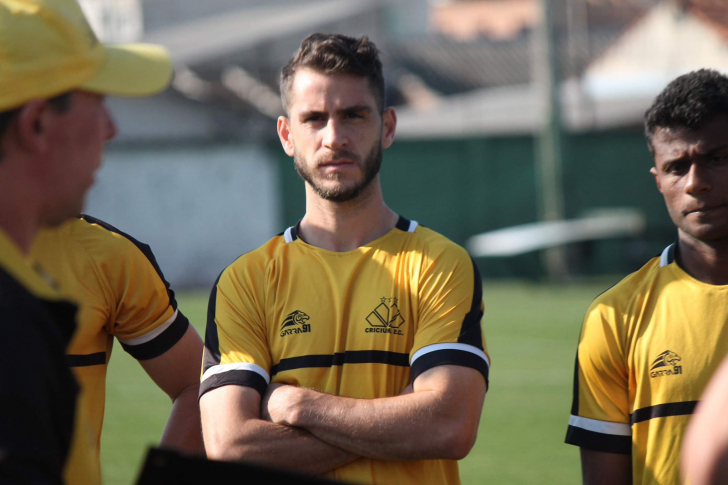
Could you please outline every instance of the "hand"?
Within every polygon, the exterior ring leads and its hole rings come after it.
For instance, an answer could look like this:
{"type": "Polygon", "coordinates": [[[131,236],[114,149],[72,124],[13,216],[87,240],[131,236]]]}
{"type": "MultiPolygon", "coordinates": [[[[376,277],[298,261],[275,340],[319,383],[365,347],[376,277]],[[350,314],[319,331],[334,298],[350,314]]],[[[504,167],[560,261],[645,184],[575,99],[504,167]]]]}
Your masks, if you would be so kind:
{"type": "Polygon", "coordinates": [[[295,386],[279,383],[275,383],[269,385],[261,402],[261,419],[278,424],[291,425],[288,421],[288,412],[290,409],[292,393],[296,390],[295,386]]]}

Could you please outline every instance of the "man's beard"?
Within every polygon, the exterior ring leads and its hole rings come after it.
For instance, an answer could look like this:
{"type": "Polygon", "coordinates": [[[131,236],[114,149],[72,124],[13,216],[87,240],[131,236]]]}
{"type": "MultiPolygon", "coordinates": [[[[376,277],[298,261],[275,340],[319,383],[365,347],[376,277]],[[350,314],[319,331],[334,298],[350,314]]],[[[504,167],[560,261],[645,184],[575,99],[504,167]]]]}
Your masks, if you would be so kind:
{"type": "MultiPolygon", "coordinates": [[[[317,195],[326,200],[339,203],[349,201],[358,197],[369,185],[379,172],[382,160],[382,150],[381,143],[377,143],[364,160],[362,177],[351,186],[347,186],[343,184],[338,184],[330,188],[325,187],[317,183],[313,176],[313,172],[316,168],[309,170],[305,160],[297,153],[294,154],[294,164],[297,172],[302,179],[309,184],[317,195]]],[[[357,159],[348,152],[343,151],[335,154],[331,159],[342,158],[357,159]]],[[[336,180],[340,178],[342,174],[336,173],[325,175],[326,180],[336,180]]]]}

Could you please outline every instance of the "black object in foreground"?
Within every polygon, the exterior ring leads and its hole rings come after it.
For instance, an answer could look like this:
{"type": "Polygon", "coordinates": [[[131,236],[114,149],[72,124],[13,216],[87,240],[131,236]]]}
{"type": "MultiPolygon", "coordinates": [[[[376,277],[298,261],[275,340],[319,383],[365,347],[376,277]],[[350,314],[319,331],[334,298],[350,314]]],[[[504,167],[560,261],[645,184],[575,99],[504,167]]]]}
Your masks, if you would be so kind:
{"type": "Polygon", "coordinates": [[[264,484],[268,485],[283,484],[329,484],[340,483],[316,477],[249,464],[208,460],[204,458],[182,455],[173,451],[150,447],[136,485],[197,485],[228,478],[236,482],[243,481],[247,484],[264,484]]]}

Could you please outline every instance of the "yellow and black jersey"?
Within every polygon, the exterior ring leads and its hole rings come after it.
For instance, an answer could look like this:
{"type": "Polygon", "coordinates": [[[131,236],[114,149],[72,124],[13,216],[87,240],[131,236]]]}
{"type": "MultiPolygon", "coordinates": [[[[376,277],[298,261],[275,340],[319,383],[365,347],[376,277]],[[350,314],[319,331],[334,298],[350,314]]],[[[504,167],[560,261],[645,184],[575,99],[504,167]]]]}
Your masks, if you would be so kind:
{"type": "Polygon", "coordinates": [[[65,363],[65,350],[76,328],[76,306],[64,300],[53,286],[54,282],[35,264],[24,256],[8,236],[0,229],[0,366],[5,370],[0,378],[0,480],[15,483],[98,483],[88,440],[88,427],[86,421],[76,418],[81,414],[77,405],[78,384],[65,363]]]}
{"type": "Polygon", "coordinates": [[[590,306],[584,321],[577,353],[573,403],[566,442],[582,447],[599,451],[632,454],[634,484],[680,484],[679,466],[680,448],[687,423],[709,379],[728,351],[728,286],[709,285],[690,277],[675,261],[675,243],[640,269],[600,296],[590,306]]]}
{"type": "Polygon", "coordinates": [[[189,324],[185,316],[178,311],[174,293],[165,279],[149,247],[115,228],[89,216],[84,215],[55,228],[41,231],[31,249],[31,254],[57,281],[62,294],[79,305],[78,327],[67,351],[67,361],[81,384],[81,401],[86,419],[90,424],[97,463],[99,459],[99,449],[105,402],[105,379],[114,337],[118,339],[124,349],[138,360],[155,358],[170,349],[184,334],[189,324]]]}
{"type": "MultiPolygon", "coordinates": [[[[334,252],[311,246],[298,237],[297,227],[291,227],[259,248],[240,257],[222,272],[211,294],[204,363],[200,394],[228,384],[252,387],[263,393],[270,382],[287,383],[345,397],[372,399],[399,395],[421,372],[446,363],[476,368],[488,379],[489,362],[481,329],[482,307],[482,283],[478,270],[466,251],[435,232],[401,217],[394,229],[369,244],[348,252],[334,252]]],[[[430,483],[459,483],[456,461],[441,460],[401,462],[360,459],[327,475],[333,479],[355,482],[413,484],[430,483]]]]}

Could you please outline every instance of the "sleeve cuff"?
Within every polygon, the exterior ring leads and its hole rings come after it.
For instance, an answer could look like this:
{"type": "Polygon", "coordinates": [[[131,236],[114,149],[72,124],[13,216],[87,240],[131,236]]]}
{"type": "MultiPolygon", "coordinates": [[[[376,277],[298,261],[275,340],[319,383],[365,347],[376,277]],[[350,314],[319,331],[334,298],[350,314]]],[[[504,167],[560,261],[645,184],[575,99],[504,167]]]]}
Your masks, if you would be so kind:
{"type": "Polygon", "coordinates": [[[173,347],[183,336],[186,332],[189,325],[189,320],[179,311],[175,312],[176,318],[160,333],[150,340],[143,343],[136,344],[130,343],[133,341],[124,341],[119,339],[122,348],[137,360],[148,360],[160,356],[173,347]]]}
{"type": "Polygon", "coordinates": [[[485,379],[486,383],[489,389],[489,360],[486,354],[482,350],[467,344],[454,343],[450,344],[437,344],[428,346],[421,349],[414,354],[412,358],[411,366],[412,382],[422,373],[434,367],[442,365],[456,365],[473,368],[481,373],[485,379]]]}

